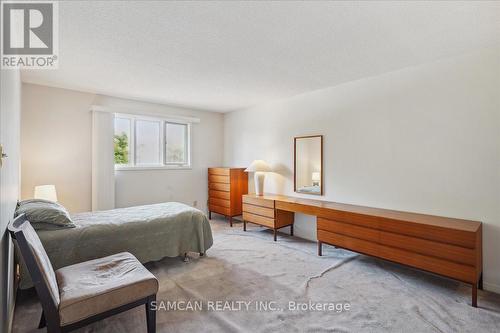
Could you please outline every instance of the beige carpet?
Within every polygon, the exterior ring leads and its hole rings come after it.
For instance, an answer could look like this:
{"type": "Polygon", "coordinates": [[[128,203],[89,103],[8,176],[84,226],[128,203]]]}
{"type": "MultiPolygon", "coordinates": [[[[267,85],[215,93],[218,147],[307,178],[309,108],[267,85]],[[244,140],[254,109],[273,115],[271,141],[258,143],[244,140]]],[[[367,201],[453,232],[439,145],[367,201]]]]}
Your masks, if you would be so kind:
{"type": "MultiPolygon", "coordinates": [[[[222,220],[213,220],[214,244],[205,257],[199,258],[194,254],[187,264],[179,258],[170,258],[146,265],[160,280],[160,289],[158,299],[160,308],[157,314],[157,331],[162,332],[319,332],[327,331],[350,332],[400,332],[404,331],[423,332],[500,332],[500,295],[480,291],[478,309],[470,307],[470,287],[453,281],[328,246],[324,246],[324,257],[316,257],[316,244],[280,234],[277,242],[273,242],[271,232],[251,224],[247,232],[242,232],[242,225],[237,222],[232,229],[222,220]],[[295,310],[288,304],[306,306],[309,301],[325,308],[315,310],[305,309],[295,310]],[[163,307],[177,305],[184,309],[188,306],[187,300],[192,307],[201,306],[202,310],[167,310],[163,307]],[[273,310],[264,310],[265,305],[273,310]]],[[[79,332],[146,332],[144,308],[140,307],[79,330],[79,332]]],[[[14,322],[14,332],[43,332],[36,329],[41,309],[33,293],[25,293],[18,300],[14,322]]]]}

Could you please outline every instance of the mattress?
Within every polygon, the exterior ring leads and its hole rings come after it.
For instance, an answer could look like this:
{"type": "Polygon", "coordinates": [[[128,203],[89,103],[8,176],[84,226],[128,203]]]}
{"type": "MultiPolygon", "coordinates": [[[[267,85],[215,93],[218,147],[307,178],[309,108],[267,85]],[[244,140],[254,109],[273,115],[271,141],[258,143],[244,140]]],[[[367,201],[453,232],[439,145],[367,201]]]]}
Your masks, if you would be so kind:
{"type": "MultiPolygon", "coordinates": [[[[165,257],[175,257],[188,252],[195,252],[204,253],[212,246],[213,242],[212,234],[209,222],[205,215],[199,210],[181,203],[172,202],[139,206],[102,211],[73,214],[71,217],[76,226],[75,228],[56,230],[41,230],[37,232],[55,270],[65,266],[122,252],[130,252],[143,263],[159,260],[165,257]]],[[[31,287],[32,283],[25,265],[17,254],[20,265],[20,288],[25,289],[31,287]]]]}

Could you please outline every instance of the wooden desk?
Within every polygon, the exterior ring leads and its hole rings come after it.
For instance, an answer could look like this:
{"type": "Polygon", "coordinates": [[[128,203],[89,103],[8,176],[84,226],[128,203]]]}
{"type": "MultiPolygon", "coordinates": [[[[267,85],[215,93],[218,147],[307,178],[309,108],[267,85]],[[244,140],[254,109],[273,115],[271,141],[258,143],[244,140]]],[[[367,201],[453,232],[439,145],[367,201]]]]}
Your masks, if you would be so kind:
{"type": "MultiPolygon", "coordinates": [[[[244,196],[243,201],[252,201],[265,200],[274,207],[277,225],[280,225],[280,216],[287,216],[284,212],[293,212],[317,216],[318,255],[322,255],[322,243],[328,244],[413,267],[471,284],[472,288],[472,306],[477,307],[477,288],[482,289],[482,226],[481,222],[428,215],[330,202],[318,200],[297,198],[288,196],[268,194],[259,197],[251,194],[244,196]]],[[[288,215],[288,224],[294,224],[288,215]]]]}

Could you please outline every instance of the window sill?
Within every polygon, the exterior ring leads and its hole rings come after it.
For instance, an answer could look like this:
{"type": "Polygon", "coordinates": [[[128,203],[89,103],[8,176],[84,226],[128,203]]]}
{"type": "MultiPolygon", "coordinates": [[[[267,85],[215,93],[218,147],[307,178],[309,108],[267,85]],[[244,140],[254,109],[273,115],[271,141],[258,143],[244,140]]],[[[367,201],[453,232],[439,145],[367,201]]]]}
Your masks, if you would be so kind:
{"type": "Polygon", "coordinates": [[[115,166],[115,171],[136,171],[155,170],[190,170],[193,168],[190,166],[115,166]]]}

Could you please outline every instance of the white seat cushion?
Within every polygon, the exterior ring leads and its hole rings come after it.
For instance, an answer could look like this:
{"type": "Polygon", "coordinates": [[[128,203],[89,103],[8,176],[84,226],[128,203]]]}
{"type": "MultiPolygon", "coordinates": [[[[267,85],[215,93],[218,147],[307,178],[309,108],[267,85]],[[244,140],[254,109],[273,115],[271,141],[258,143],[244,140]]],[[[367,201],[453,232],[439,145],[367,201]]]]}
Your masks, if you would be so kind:
{"type": "Polygon", "coordinates": [[[60,297],[59,313],[60,313],[61,326],[67,325],[149,296],[156,294],[158,290],[158,281],[132,254],[125,252],[65,267],[55,271],[59,289],[60,297]]]}

